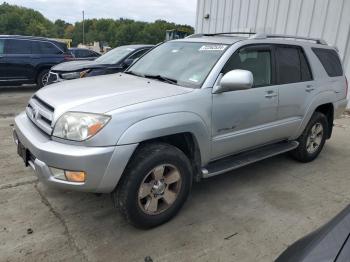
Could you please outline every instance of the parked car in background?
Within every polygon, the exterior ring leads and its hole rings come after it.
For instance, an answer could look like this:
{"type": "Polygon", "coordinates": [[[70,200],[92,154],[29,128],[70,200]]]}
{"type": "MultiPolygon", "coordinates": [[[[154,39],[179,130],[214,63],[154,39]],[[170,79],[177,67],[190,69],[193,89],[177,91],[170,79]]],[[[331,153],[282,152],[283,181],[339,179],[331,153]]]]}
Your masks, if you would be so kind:
{"type": "Polygon", "coordinates": [[[40,88],[46,84],[48,74],[51,67],[62,62],[72,60],[73,58],[65,43],[60,42],[46,38],[26,36],[20,36],[0,35],[0,85],[6,85],[37,84],[40,88]]]}
{"type": "Polygon", "coordinates": [[[70,48],[69,50],[73,56],[74,56],[75,60],[93,60],[101,56],[102,55],[92,50],[84,48],[70,48]]]}
{"type": "Polygon", "coordinates": [[[307,235],[290,246],[274,261],[276,262],[317,262],[321,261],[340,262],[349,262],[350,260],[350,205],[349,205],[335,217],[327,223],[313,232],[307,235]]]}
{"type": "Polygon", "coordinates": [[[119,72],[123,71],[130,66],[133,62],[144,54],[151,49],[154,45],[124,45],[126,46],[121,46],[114,49],[101,56],[93,61],[72,61],[64,63],[57,65],[51,69],[48,79],[47,84],[80,78],[93,76],[110,74],[119,72]]]}

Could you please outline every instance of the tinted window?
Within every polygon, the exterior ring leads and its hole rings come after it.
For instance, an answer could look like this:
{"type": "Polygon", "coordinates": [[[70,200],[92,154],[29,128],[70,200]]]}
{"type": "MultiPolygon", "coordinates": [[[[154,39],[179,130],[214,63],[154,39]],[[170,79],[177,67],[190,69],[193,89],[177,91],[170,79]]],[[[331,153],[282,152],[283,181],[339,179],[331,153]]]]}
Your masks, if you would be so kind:
{"type": "Polygon", "coordinates": [[[48,42],[36,41],[32,41],[32,53],[37,54],[60,54],[63,52],[60,50],[55,46],[52,43],[48,42]]]}
{"type": "Polygon", "coordinates": [[[26,40],[8,39],[7,38],[5,48],[5,52],[8,54],[31,54],[31,42],[26,40]]]}
{"type": "Polygon", "coordinates": [[[141,50],[135,53],[128,58],[130,59],[136,59],[143,55],[147,50],[148,52],[148,49],[145,49],[141,50]]]}
{"type": "Polygon", "coordinates": [[[248,71],[252,72],[254,79],[254,86],[264,86],[272,84],[271,75],[271,54],[270,50],[255,50],[251,48],[248,50],[242,49],[237,53],[232,56],[227,63],[224,68],[223,73],[227,73],[229,71],[236,69],[248,70],[248,71]]]}
{"type": "Polygon", "coordinates": [[[341,63],[339,59],[338,55],[336,51],[332,49],[315,48],[311,48],[316,55],[322,64],[328,75],[328,76],[333,77],[338,76],[342,76],[343,74],[341,63]]]}
{"type": "Polygon", "coordinates": [[[277,80],[279,84],[284,84],[291,83],[300,82],[302,78],[301,73],[301,65],[300,61],[299,52],[297,48],[291,47],[277,47],[276,49],[277,67],[277,80]]]}
{"type": "Polygon", "coordinates": [[[0,54],[3,54],[4,53],[4,49],[5,43],[4,39],[0,39],[0,54]]]}

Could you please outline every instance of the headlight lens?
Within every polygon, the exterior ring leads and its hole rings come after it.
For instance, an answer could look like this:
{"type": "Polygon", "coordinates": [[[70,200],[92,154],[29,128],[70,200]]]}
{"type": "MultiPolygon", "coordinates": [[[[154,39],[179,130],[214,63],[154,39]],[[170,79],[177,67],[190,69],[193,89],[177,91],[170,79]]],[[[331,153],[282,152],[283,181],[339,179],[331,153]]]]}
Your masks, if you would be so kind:
{"type": "Polygon", "coordinates": [[[70,72],[68,73],[62,73],[61,76],[63,79],[68,80],[80,78],[80,72],[70,72]]]}
{"type": "Polygon", "coordinates": [[[106,115],[86,113],[73,112],[69,112],[64,114],[59,118],[54,127],[53,136],[65,139],[77,141],[82,141],[92,137],[97,133],[107,124],[111,117],[106,115]]]}

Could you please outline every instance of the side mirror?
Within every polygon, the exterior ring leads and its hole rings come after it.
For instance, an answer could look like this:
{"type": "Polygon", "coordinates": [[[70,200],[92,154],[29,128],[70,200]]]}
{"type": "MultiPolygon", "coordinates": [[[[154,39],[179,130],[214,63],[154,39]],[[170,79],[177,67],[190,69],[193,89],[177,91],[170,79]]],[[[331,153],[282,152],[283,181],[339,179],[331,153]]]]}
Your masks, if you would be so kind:
{"type": "Polygon", "coordinates": [[[237,69],[228,72],[222,77],[220,82],[219,85],[214,88],[213,93],[221,93],[230,91],[243,90],[250,89],[253,85],[253,76],[251,72],[246,70],[243,70],[237,69]]]}

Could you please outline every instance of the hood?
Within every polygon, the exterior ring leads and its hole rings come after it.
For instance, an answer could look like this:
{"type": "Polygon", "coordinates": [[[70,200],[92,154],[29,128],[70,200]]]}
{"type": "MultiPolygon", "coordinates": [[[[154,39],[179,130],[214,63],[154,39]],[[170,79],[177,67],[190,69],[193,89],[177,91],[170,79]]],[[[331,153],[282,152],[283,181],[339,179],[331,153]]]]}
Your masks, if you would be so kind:
{"type": "Polygon", "coordinates": [[[51,68],[52,71],[69,72],[76,71],[80,71],[88,69],[100,68],[108,66],[108,65],[96,63],[95,61],[87,60],[80,60],[76,61],[72,61],[61,63],[51,68]]]}
{"type": "Polygon", "coordinates": [[[135,104],[177,95],[188,93],[193,91],[193,89],[178,86],[166,83],[156,80],[147,79],[122,73],[106,75],[61,82],[47,86],[39,90],[35,95],[55,109],[54,117],[55,119],[63,113],[69,111],[76,111],[96,113],[105,113],[123,107],[135,104]]]}

